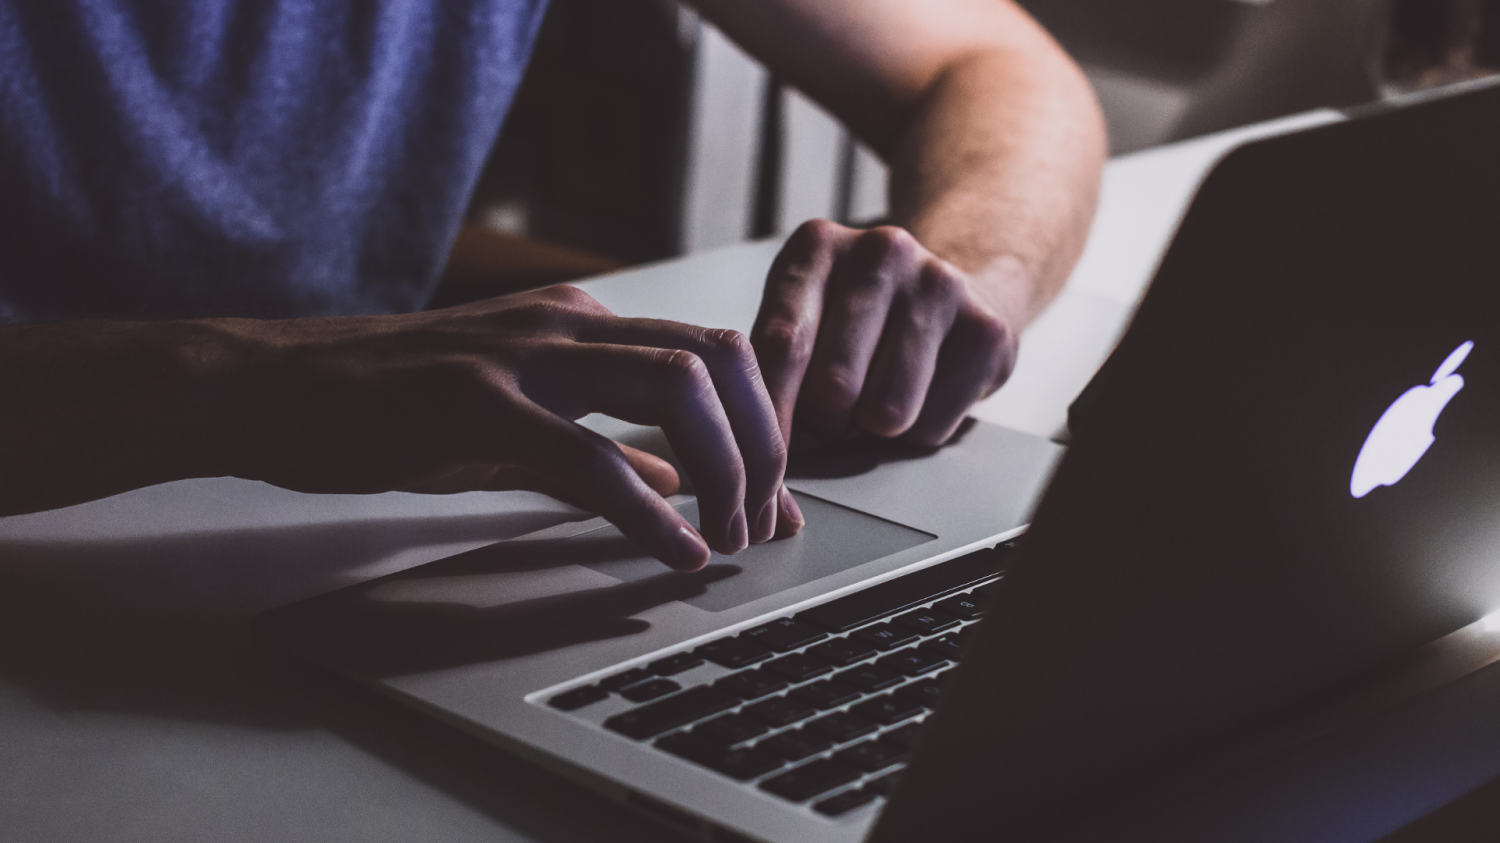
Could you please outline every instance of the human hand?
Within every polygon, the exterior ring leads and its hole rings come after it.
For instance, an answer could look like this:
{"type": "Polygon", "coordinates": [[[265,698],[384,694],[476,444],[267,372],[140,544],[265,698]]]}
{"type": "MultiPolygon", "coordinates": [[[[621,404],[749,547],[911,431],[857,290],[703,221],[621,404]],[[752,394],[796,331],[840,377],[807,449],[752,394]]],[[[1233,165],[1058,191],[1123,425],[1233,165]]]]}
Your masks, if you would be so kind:
{"type": "Polygon", "coordinates": [[[577,288],[555,287],[448,309],[407,315],[265,322],[225,320],[223,325],[258,350],[246,394],[253,397],[244,457],[231,473],[309,492],[448,491],[525,488],[551,494],[603,515],[648,552],[681,571],[703,567],[710,547],[727,554],[801,527],[801,514],[782,484],[786,449],[748,340],[738,333],[657,320],[618,318],[577,288]],[[654,456],[622,447],[574,422],[593,411],[663,429],[700,496],[701,536],[661,497],[676,490],[676,471],[654,456]]]}
{"type": "Polygon", "coordinates": [[[1004,383],[1014,364],[1023,308],[1006,306],[994,295],[984,298],[975,279],[928,251],[903,229],[887,226],[860,231],[825,220],[813,220],[796,229],[772,266],[751,338],[785,441],[791,442],[795,415],[799,440],[840,438],[858,430],[882,437],[898,437],[922,447],[938,447],[954,434],[971,405],[1004,383]]]}

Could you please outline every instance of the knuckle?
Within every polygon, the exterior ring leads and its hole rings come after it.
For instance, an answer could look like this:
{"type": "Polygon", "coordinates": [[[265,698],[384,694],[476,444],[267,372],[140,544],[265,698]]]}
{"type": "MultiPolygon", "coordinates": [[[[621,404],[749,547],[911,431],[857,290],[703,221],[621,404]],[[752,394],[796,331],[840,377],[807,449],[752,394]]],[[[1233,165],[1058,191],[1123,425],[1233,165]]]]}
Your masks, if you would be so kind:
{"type": "Polygon", "coordinates": [[[690,387],[699,387],[709,381],[709,374],[703,359],[692,352],[676,349],[659,349],[655,351],[658,363],[672,381],[690,387]]]}
{"type": "Polygon", "coordinates": [[[887,399],[875,403],[862,413],[862,426],[879,435],[888,436],[897,435],[909,427],[911,414],[907,407],[894,400],[887,399]]]}
{"type": "Polygon", "coordinates": [[[741,332],[730,329],[707,329],[703,331],[702,342],[709,351],[722,359],[742,361],[753,357],[753,349],[748,339],[741,332]]]}
{"type": "Polygon", "coordinates": [[[500,384],[498,374],[494,367],[477,357],[462,356],[446,359],[440,364],[439,371],[434,379],[461,395],[480,395],[494,393],[500,384]]]}
{"type": "Polygon", "coordinates": [[[562,330],[586,318],[611,314],[589,294],[575,287],[558,285],[539,290],[528,296],[526,301],[503,311],[507,323],[520,327],[546,331],[553,330],[562,330]]]}
{"type": "Polygon", "coordinates": [[[811,379],[814,383],[814,398],[819,399],[824,403],[844,403],[850,396],[857,395],[861,385],[860,380],[852,368],[842,364],[830,364],[819,368],[811,379]]]}
{"type": "Polygon", "coordinates": [[[969,317],[969,328],[977,339],[978,351],[988,362],[992,373],[990,389],[1005,381],[1009,376],[1015,364],[1016,335],[1002,319],[987,310],[980,310],[969,317]]]}
{"type": "Polygon", "coordinates": [[[755,345],[758,356],[781,361],[796,359],[804,355],[808,344],[804,332],[795,322],[776,320],[765,325],[757,334],[755,345]]]}
{"type": "Polygon", "coordinates": [[[560,327],[567,321],[568,311],[560,307],[552,301],[543,299],[528,302],[508,310],[505,315],[508,322],[518,327],[542,330],[548,330],[560,327]]]}
{"type": "Polygon", "coordinates": [[[770,461],[771,474],[779,479],[786,470],[789,459],[788,449],[782,437],[778,435],[772,437],[767,446],[767,457],[770,461]]]}
{"type": "Polygon", "coordinates": [[[969,322],[973,331],[985,347],[992,352],[1001,350],[1008,346],[1012,338],[1012,333],[1008,325],[994,313],[986,309],[976,309],[969,317],[969,322]]]}
{"type": "Polygon", "coordinates": [[[861,235],[859,243],[863,256],[872,262],[884,264],[908,259],[915,254],[919,247],[914,237],[904,229],[896,226],[881,226],[870,229],[861,235]]]}
{"type": "Polygon", "coordinates": [[[836,223],[826,219],[811,219],[798,226],[788,241],[788,245],[795,244],[802,249],[814,251],[835,243],[844,228],[836,223]]]}
{"type": "Polygon", "coordinates": [[[964,281],[950,267],[938,260],[930,260],[924,263],[917,277],[917,290],[920,295],[931,298],[948,300],[962,298],[967,291],[964,281]]]}
{"type": "Polygon", "coordinates": [[[592,309],[602,307],[591,295],[576,287],[568,285],[555,285],[539,291],[549,299],[555,302],[574,309],[592,309]]]}
{"type": "Polygon", "coordinates": [[[806,284],[816,278],[830,259],[830,255],[846,236],[843,227],[827,220],[812,220],[799,226],[787,240],[778,254],[770,273],[769,280],[773,286],[806,284]]]}

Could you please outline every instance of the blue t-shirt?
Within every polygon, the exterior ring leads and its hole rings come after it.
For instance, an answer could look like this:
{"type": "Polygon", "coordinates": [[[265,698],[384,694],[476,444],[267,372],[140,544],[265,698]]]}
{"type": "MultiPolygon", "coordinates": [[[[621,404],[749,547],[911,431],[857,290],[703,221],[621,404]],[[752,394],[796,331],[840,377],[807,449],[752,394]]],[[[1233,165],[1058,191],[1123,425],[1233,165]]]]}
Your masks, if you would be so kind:
{"type": "Polygon", "coordinates": [[[424,305],[525,67],[547,0],[0,0],[0,323],[91,317],[162,318],[208,315],[279,317],[408,311],[424,305]]]}

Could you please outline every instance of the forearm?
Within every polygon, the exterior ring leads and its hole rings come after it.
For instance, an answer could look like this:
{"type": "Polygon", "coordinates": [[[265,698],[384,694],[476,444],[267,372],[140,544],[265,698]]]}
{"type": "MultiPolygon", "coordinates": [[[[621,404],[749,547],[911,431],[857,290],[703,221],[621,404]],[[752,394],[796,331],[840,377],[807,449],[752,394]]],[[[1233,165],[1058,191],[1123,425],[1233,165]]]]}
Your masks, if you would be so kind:
{"type": "Polygon", "coordinates": [[[928,249],[970,275],[983,299],[1017,327],[1040,311],[1061,286],[1081,250],[1096,201],[1098,177],[1106,151],[1102,118],[1084,75],[1048,34],[1020,8],[1007,0],[689,0],[777,73],[831,110],[891,165],[892,216],[928,249]]]}
{"type": "Polygon", "coordinates": [[[231,473],[229,465],[237,438],[225,429],[235,395],[231,381],[232,337],[210,322],[145,323],[82,321],[0,329],[0,396],[0,515],[11,515],[71,505],[170,480],[231,473]]]}
{"type": "Polygon", "coordinates": [[[986,50],[952,63],[931,85],[887,145],[893,221],[909,229],[928,248],[972,275],[982,297],[999,311],[1028,322],[1057,294],[1082,250],[1096,204],[1098,179],[1107,148],[1102,120],[1088,83],[1073,63],[1040,32],[1036,43],[1024,47],[986,50]]]}

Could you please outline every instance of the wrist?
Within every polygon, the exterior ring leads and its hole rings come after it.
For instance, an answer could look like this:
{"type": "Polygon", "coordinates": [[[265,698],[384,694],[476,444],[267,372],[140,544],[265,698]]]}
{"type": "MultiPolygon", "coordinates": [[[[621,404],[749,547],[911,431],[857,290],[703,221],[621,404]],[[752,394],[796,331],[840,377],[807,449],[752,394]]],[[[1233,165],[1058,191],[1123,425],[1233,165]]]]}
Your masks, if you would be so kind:
{"type": "Polygon", "coordinates": [[[162,444],[177,453],[176,471],[182,477],[254,477],[254,468],[262,462],[268,441],[275,436],[273,420],[267,412],[268,387],[274,386],[287,356],[274,326],[280,323],[238,319],[209,319],[174,323],[170,340],[173,376],[166,387],[172,422],[164,428],[175,441],[162,444]]]}
{"type": "Polygon", "coordinates": [[[150,463],[138,469],[151,482],[237,475],[245,459],[256,412],[252,385],[266,355],[261,345],[236,324],[241,320],[188,320],[121,325],[119,340],[121,347],[112,375],[121,390],[117,400],[122,410],[122,428],[134,431],[142,456],[150,463]]]}
{"type": "Polygon", "coordinates": [[[1039,309],[1038,273],[1014,256],[1004,255],[988,262],[977,271],[969,274],[971,292],[981,302],[990,309],[1018,334],[1028,325],[1031,319],[1039,309]]]}
{"type": "Polygon", "coordinates": [[[79,321],[0,329],[0,392],[10,400],[0,422],[0,515],[54,509],[172,480],[227,474],[224,444],[237,442],[235,417],[243,397],[235,387],[239,345],[211,324],[190,322],[137,323],[105,321],[79,321]]]}

